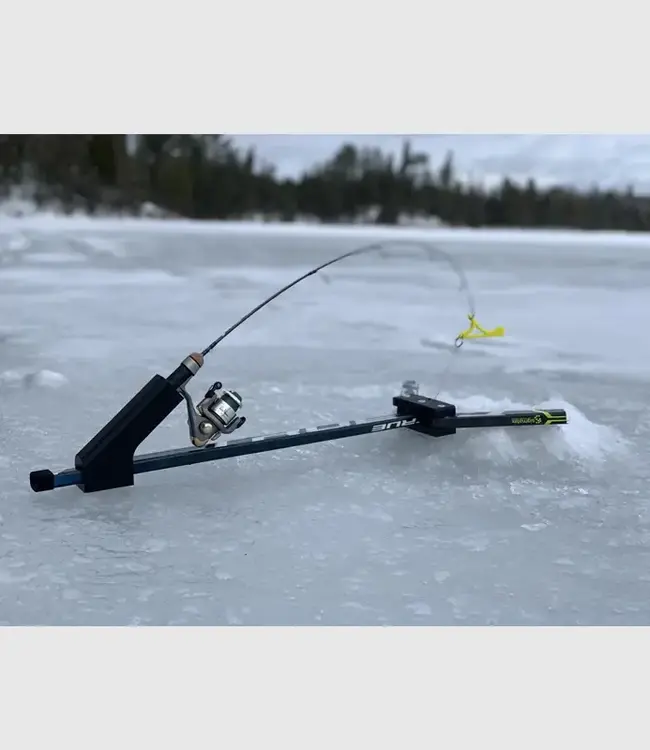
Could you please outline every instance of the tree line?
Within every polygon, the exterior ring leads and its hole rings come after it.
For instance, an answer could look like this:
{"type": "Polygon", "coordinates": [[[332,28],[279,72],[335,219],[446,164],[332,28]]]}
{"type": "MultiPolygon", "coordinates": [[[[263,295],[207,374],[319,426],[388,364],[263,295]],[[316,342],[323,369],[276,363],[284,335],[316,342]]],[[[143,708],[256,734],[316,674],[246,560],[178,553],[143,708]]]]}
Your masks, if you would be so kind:
{"type": "Polygon", "coordinates": [[[0,194],[7,195],[13,187],[30,185],[38,205],[57,201],[65,210],[139,212],[145,203],[160,207],[167,215],[201,219],[239,219],[257,216],[287,222],[306,218],[328,223],[358,222],[394,225],[405,216],[437,220],[449,226],[548,228],[571,228],[589,230],[650,231],[650,198],[627,190],[578,189],[564,186],[542,188],[531,179],[523,186],[506,177],[498,187],[488,188],[458,180],[451,153],[441,165],[432,165],[427,154],[416,151],[406,139],[398,157],[377,148],[360,148],[351,143],[344,144],[329,160],[314,166],[295,179],[281,178],[273,165],[261,161],[253,150],[242,150],[226,135],[177,135],[153,134],[134,136],[104,134],[98,135],[0,135],[0,194]]]}

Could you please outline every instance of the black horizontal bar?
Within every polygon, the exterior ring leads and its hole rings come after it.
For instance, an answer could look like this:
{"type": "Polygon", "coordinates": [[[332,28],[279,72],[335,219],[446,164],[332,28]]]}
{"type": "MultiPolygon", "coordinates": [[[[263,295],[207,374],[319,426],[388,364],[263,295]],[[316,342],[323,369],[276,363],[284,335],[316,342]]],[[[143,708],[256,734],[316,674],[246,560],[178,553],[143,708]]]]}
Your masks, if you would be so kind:
{"type": "MultiPolygon", "coordinates": [[[[139,474],[240,456],[249,455],[384,431],[418,426],[419,422],[415,417],[390,415],[369,420],[301,429],[275,434],[230,440],[220,445],[203,448],[182,448],[144,454],[134,458],[134,474],[139,474]]],[[[429,427],[445,429],[556,425],[568,423],[565,410],[550,410],[530,410],[495,413],[469,413],[432,420],[429,427]]],[[[53,488],[82,484],[82,473],[72,468],[54,475],[53,488]]]]}

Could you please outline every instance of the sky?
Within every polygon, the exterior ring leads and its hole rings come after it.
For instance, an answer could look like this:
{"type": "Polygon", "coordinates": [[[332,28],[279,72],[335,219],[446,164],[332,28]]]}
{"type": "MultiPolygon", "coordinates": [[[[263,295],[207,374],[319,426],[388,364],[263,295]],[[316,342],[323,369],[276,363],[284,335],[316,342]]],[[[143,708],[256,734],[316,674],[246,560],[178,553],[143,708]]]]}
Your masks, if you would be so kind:
{"type": "Polygon", "coordinates": [[[500,181],[504,175],[521,181],[533,177],[541,184],[560,183],[589,187],[594,184],[604,187],[626,187],[631,184],[638,190],[650,193],[650,135],[528,135],[463,135],[459,134],[421,135],[328,135],[233,135],[234,141],[243,147],[254,146],[260,157],[276,165],[281,176],[297,176],[312,164],[327,159],[342,143],[351,141],[359,145],[376,146],[398,153],[404,139],[409,138],[415,148],[429,153],[432,166],[441,165],[448,151],[453,151],[459,176],[487,184],[500,181]]]}

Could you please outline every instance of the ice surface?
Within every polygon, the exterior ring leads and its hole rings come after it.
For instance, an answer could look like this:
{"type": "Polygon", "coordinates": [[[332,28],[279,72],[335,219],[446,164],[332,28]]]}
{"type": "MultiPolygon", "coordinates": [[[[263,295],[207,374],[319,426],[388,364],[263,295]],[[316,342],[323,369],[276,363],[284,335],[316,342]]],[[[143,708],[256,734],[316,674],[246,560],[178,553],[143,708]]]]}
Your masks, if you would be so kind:
{"type": "MultiPolygon", "coordinates": [[[[352,229],[29,217],[0,221],[0,623],[22,624],[650,624],[649,403],[647,381],[650,345],[644,326],[650,315],[650,236],[545,233],[352,229]],[[506,339],[467,344],[454,356],[452,373],[443,378],[454,334],[465,326],[465,304],[448,269],[410,257],[401,263],[372,256],[332,269],[281,298],[217,349],[192,387],[198,395],[217,377],[243,393],[248,421],[241,436],[385,413],[404,379],[417,379],[423,392],[440,393],[466,411],[550,404],[568,409],[571,423],[564,429],[468,432],[438,442],[404,431],[140,476],[134,488],[89,496],[72,489],[37,495],[28,490],[28,473],[36,467],[71,467],[76,450],[156,371],[167,375],[190,350],[201,348],[264,296],[316,262],[382,236],[434,239],[461,261],[476,295],[480,323],[506,326],[506,339]]],[[[187,443],[180,409],[145,444],[148,451],[187,443]]]]}

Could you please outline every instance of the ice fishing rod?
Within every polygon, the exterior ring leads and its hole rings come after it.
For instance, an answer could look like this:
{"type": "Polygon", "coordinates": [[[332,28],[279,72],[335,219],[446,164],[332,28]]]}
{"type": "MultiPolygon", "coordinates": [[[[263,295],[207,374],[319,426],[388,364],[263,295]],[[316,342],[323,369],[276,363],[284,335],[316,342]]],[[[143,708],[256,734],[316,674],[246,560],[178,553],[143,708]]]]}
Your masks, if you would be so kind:
{"type": "MultiPolygon", "coordinates": [[[[229,335],[268,304],[305,279],[347,258],[371,252],[385,251],[389,245],[422,249],[431,258],[442,257],[460,278],[460,290],[465,291],[469,305],[470,327],[455,338],[456,347],[466,339],[503,335],[503,329],[485,330],[476,323],[474,302],[464,271],[451,255],[428,243],[412,241],[368,244],[341,254],[309,270],[268,297],[232,325],[202,351],[189,354],[167,378],[155,375],[75,456],[75,468],[55,475],[48,468],[30,473],[31,488],[40,492],[59,486],[78,485],[85,493],[134,485],[134,474],[225,457],[252,453],[406,426],[419,430],[428,429],[428,434],[452,434],[457,429],[448,423],[444,428],[432,424],[432,413],[437,419],[455,417],[455,407],[430,398],[411,403],[409,415],[394,401],[402,418],[385,417],[363,423],[351,423],[347,426],[336,425],[313,429],[303,429],[272,438],[263,436],[236,441],[241,447],[232,447],[233,441],[218,449],[214,445],[220,436],[230,434],[242,427],[246,420],[240,413],[244,401],[236,390],[224,390],[220,381],[216,381],[196,406],[186,387],[203,365],[206,356],[229,335]],[[193,448],[170,451],[154,455],[135,457],[136,449],[184,399],[186,406],[190,438],[193,448]],[[426,412],[423,405],[426,400],[434,405],[426,412]],[[195,451],[208,448],[212,450],[199,456],[195,451]]],[[[472,414],[457,422],[458,426],[487,426],[525,424],[555,424],[563,415],[544,412],[524,412],[513,418],[507,414],[477,422],[472,414]]],[[[403,397],[415,398],[413,392],[403,397]]]]}

